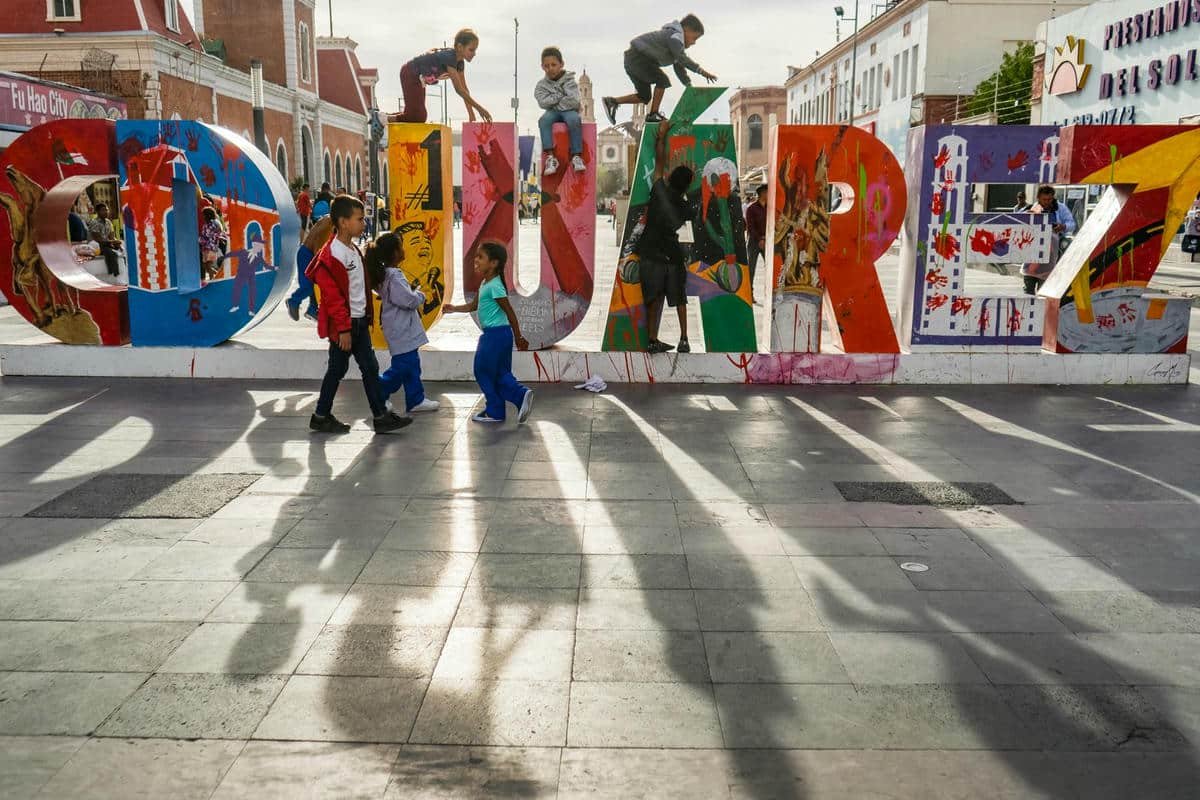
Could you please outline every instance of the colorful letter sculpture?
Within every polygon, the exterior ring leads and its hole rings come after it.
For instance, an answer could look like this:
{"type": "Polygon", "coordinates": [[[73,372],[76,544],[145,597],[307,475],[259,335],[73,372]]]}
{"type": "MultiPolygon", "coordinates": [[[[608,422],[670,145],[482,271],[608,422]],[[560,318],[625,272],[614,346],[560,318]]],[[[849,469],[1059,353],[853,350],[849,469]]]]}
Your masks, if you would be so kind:
{"type": "Polygon", "coordinates": [[[687,278],[687,295],[699,297],[706,352],[756,352],[757,346],[736,159],[736,148],[731,125],[699,125],[694,122],[726,89],[720,88],[689,88],[685,90],[664,131],[661,125],[648,125],[642,133],[616,277],[602,347],[606,351],[645,350],[648,344],[646,312],[638,276],[636,246],[644,228],[647,205],[655,178],[684,163],[695,171],[695,180],[687,195],[699,203],[692,224],[695,242],[691,245],[687,278]]]}
{"type": "MultiPolygon", "coordinates": [[[[400,267],[410,281],[419,286],[426,298],[426,304],[420,309],[423,327],[428,330],[440,319],[444,302],[453,292],[453,204],[452,141],[450,127],[442,125],[415,123],[393,123],[388,126],[388,170],[391,210],[390,226],[402,240],[403,258],[400,267]]],[[[377,346],[387,346],[377,325],[372,334],[377,346]]]]}
{"type": "Polygon", "coordinates": [[[1146,296],[1146,287],[1200,189],[1200,128],[1194,126],[1142,125],[1137,126],[1073,126],[1062,129],[1062,156],[1066,183],[1111,185],[1039,293],[1047,305],[1043,347],[1061,353],[1186,353],[1191,304],[1146,296]]]}
{"type": "Polygon", "coordinates": [[[576,172],[571,168],[566,126],[560,122],[554,126],[554,151],[561,165],[555,174],[541,178],[541,246],[540,285],[527,295],[520,285],[517,261],[516,146],[515,126],[510,123],[465,123],[463,133],[463,208],[464,246],[463,271],[464,293],[468,301],[476,296],[480,283],[473,266],[475,255],[482,243],[490,241],[503,245],[510,255],[504,276],[512,304],[531,350],[545,349],[562,340],[582,323],[593,295],[595,239],[595,124],[587,123],[583,128],[585,172],[576,172]]]}
{"type": "Polygon", "coordinates": [[[225,129],[189,121],[120,121],[117,126],[122,214],[129,250],[131,339],[135,345],[212,347],[261,322],[282,299],[294,275],[300,225],[287,184],[270,160],[249,142],[225,129]],[[216,197],[229,232],[229,248],[217,275],[205,281],[200,273],[198,200],[200,192],[216,197]]]}
{"type": "Polygon", "coordinates": [[[79,194],[94,181],[117,175],[115,129],[112,120],[70,120],[50,121],[18,136],[0,159],[0,208],[7,213],[7,220],[0,216],[0,288],[14,308],[37,328],[67,344],[120,345],[129,342],[129,314],[125,287],[108,284],[93,276],[77,263],[67,235],[67,215],[79,194]]]}
{"type": "Polygon", "coordinates": [[[901,263],[915,265],[913,270],[900,270],[900,336],[912,348],[936,349],[947,346],[1036,346],[1041,343],[1042,307],[1032,296],[977,297],[966,294],[967,263],[1042,263],[1051,260],[1057,239],[1052,235],[1050,221],[1041,215],[1002,212],[972,213],[972,183],[1054,184],[1059,160],[1059,128],[1052,126],[967,126],[925,126],[910,131],[906,166],[909,200],[901,263]]]}
{"type": "Polygon", "coordinates": [[[845,353],[899,353],[899,347],[875,264],[897,238],[905,215],[906,191],[900,164],[883,143],[859,128],[844,126],[787,126],[777,127],[772,142],[772,177],[768,191],[768,240],[773,242],[771,316],[771,348],[773,352],[820,352],[822,300],[831,313],[831,330],[845,353]],[[831,208],[831,185],[841,189],[841,202],[837,208],[831,208]]]}

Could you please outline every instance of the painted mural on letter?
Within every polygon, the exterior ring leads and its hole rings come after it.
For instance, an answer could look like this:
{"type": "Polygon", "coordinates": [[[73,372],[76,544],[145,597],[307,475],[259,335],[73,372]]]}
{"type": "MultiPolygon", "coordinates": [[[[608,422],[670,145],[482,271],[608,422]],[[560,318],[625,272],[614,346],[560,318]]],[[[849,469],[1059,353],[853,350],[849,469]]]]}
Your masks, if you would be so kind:
{"type": "Polygon", "coordinates": [[[745,230],[732,125],[698,124],[694,122],[726,89],[687,87],[665,127],[650,125],[642,133],[620,254],[602,350],[645,350],[648,343],[646,312],[637,273],[636,245],[645,225],[646,206],[655,179],[683,163],[695,172],[695,180],[687,195],[697,207],[692,224],[694,239],[688,260],[687,295],[698,298],[706,352],[755,352],[757,345],[744,234],[745,230]]]}

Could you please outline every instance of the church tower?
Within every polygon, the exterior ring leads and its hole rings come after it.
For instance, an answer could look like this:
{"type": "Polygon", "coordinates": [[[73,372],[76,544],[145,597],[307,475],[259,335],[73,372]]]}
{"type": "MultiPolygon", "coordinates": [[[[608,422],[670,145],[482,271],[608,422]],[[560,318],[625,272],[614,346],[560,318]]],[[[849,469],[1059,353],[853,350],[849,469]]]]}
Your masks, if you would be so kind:
{"type": "Polygon", "coordinates": [[[595,122],[593,86],[591,78],[587,75],[586,68],[577,80],[580,89],[582,102],[581,105],[581,112],[582,121],[586,123],[591,122],[595,122]]]}

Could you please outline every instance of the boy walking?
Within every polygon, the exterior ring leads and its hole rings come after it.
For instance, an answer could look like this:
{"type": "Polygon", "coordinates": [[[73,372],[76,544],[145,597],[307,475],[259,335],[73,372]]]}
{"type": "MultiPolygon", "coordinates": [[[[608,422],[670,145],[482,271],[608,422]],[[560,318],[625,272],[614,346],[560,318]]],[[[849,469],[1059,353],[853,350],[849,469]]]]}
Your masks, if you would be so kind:
{"type": "Polygon", "coordinates": [[[353,196],[339,195],[329,204],[335,237],[324,246],[306,270],[309,279],[321,289],[321,300],[318,313],[318,333],[330,341],[328,366],[322,384],[316,409],[310,420],[309,429],[323,433],[346,433],[351,427],[332,416],[332,405],[341,380],[346,374],[351,353],[359,366],[376,433],[391,433],[412,423],[411,418],[402,418],[387,410],[380,391],[378,363],[371,343],[370,328],[373,322],[373,305],[369,299],[363,259],[353,240],[362,233],[365,225],[363,204],[353,196]]]}
{"type": "Polygon", "coordinates": [[[616,125],[616,112],[620,105],[643,103],[650,103],[649,112],[645,120],[647,124],[656,124],[666,120],[659,110],[666,88],[672,84],[661,67],[672,66],[682,85],[688,86],[692,83],[687,71],[698,73],[711,83],[717,80],[717,76],[707,71],[684,53],[704,34],[704,26],[694,14],[688,14],[680,20],[669,23],[658,30],[643,34],[632,40],[629,48],[624,55],[624,67],[634,86],[635,93],[619,97],[605,96],[602,100],[610,124],[616,125]]]}
{"type": "Polygon", "coordinates": [[[554,153],[553,126],[557,121],[565,123],[568,130],[571,166],[577,172],[584,172],[586,168],[583,158],[582,124],[580,113],[582,102],[581,94],[574,72],[565,70],[561,50],[556,47],[547,47],[542,52],[542,66],[545,76],[535,87],[534,94],[539,106],[546,111],[539,120],[542,152],[546,155],[543,176],[555,175],[560,165],[554,153]]]}

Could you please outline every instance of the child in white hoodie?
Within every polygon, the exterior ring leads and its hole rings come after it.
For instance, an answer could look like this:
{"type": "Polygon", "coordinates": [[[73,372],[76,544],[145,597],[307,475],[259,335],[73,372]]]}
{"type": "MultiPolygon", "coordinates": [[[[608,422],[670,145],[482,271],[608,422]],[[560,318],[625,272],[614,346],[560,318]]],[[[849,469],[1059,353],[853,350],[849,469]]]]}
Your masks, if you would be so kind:
{"type": "Polygon", "coordinates": [[[436,411],[439,407],[438,401],[426,398],[421,378],[419,347],[428,342],[419,312],[426,299],[421,291],[412,287],[404,274],[397,266],[403,259],[402,242],[395,233],[385,233],[369,245],[364,258],[367,273],[381,301],[380,321],[391,355],[391,365],[379,378],[381,402],[387,402],[389,397],[403,386],[405,393],[406,412],[436,411]]]}
{"type": "Polygon", "coordinates": [[[553,126],[557,121],[565,123],[568,129],[571,166],[577,172],[583,172],[586,168],[583,158],[582,123],[580,112],[582,104],[581,94],[574,72],[565,70],[562,53],[558,47],[546,47],[542,53],[542,66],[545,76],[536,86],[534,92],[537,102],[545,111],[539,121],[542,151],[545,156],[544,176],[554,175],[561,165],[554,153],[553,126]]]}

